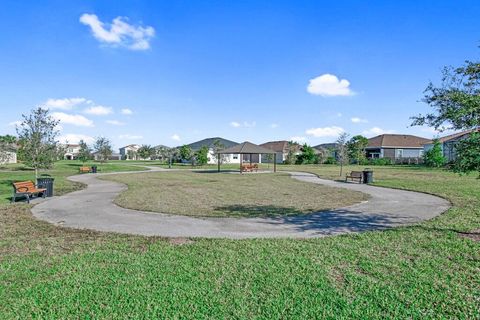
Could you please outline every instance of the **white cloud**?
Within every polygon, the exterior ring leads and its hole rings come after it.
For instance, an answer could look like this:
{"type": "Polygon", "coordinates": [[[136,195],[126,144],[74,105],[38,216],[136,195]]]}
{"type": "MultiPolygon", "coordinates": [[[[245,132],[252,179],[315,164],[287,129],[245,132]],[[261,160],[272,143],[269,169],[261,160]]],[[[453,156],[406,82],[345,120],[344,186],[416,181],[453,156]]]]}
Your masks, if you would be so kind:
{"type": "Polygon", "coordinates": [[[96,106],[92,106],[84,110],[84,113],[92,115],[106,115],[111,114],[113,113],[113,109],[110,107],[100,106],[102,105],[98,105],[96,106]]]}
{"type": "Polygon", "coordinates": [[[93,102],[92,101],[85,98],[81,98],[77,97],[78,98],[71,98],[55,99],[51,98],[44,102],[44,103],[40,105],[45,108],[51,109],[70,110],[79,105],[84,104],[90,104],[93,102]]]}
{"type": "Polygon", "coordinates": [[[324,74],[322,75],[310,80],[308,85],[307,90],[310,94],[324,96],[349,96],[355,94],[350,88],[350,82],[345,79],[340,80],[337,76],[330,74],[324,74]]]}
{"type": "Polygon", "coordinates": [[[172,140],[176,141],[180,141],[181,139],[179,135],[177,134],[173,134],[171,137],[172,140]]]}
{"type": "Polygon", "coordinates": [[[143,139],[143,136],[139,135],[123,134],[124,135],[119,135],[120,140],[121,139],[132,140],[138,140],[143,139]]]}
{"type": "Polygon", "coordinates": [[[117,120],[106,120],[106,123],[109,124],[117,126],[122,126],[126,124],[117,120]]]}
{"type": "Polygon", "coordinates": [[[394,133],[394,130],[385,130],[381,128],[377,127],[373,127],[369,129],[362,132],[362,134],[368,137],[370,137],[385,134],[394,133]]]}
{"type": "Polygon", "coordinates": [[[270,126],[270,128],[274,129],[279,127],[279,125],[275,123],[272,123],[270,126]]]}
{"type": "Polygon", "coordinates": [[[307,142],[307,138],[302,136],[294,136],[290,138],[289,141],[291,141],[299,143],[305,143],[307,142]]]}
{"type": "Polygon", "coordinates": [[[85,143],[90,144],[94,143],[95,139],[96,138],[87,135],[81,134],[67,134],[59,137],[59,139],[61,143],[65,143],[76,144],[80,142],[80,140],[83,140],[85,143]]]}
{"type": "Polygon", "coordinates": [[[256,126],[256,122],[254,121],[250,122],[244,121],[243,123],[235,122],[237,121],[232,121],[229,125],[235,128],[245,127],[246,128],[251,128],[256,126]]]}
{"type": "Polygon", "coordinates": [[[93,121],[87,118],[82,115],[76,115],[68,114],[61,112],[54,112],[52,115],[53,118],[60,121],[60,123],[65,124],[71,124],[76,126],[80,126],[93,127],[93,121]]]}
{"type": "Polygon", "coordinates": [[[154,28],[150,26],[145,27],[132,25],[127,23],[128,19],[127,17],[116,17],[111,24],[100,21],[95,14],[83,14],[79,19],[81,23],[90,27],[94,37],[101,42],[114,46],[121,46],[133,50],[146,50],[150,48],[150,41],[155,34],[154,28]]]}
{"type": "Polygon", "coordinates": [[[368,121],[368,120],[357,117],[352,117],[351,120],[352,123],[367,123],[368,121]]]}
{"type": "Polygon", "coordinates": [[[312,136],[319,138],[317,137],[336,137],[340,135],[340,134],[344,132],[344,129],[340,127],[336,126],[330,126],[332,127],[314,128],[313,128],[306,130],[306,134],[312,136]]]}
{"type": "Polygon", "coordinates": [[[131,109],[127,108],[123,108],[122,110],[121,108],[121,114],[125,115],[129,115],[133,114],[133,111],[131,109]]]}
{"type": "Polygon", "coordinates": [[[23,121],[15,121],[11,122],[7,125],[15,127],[20,126],[21,126],[22,122],[23,121]]]}

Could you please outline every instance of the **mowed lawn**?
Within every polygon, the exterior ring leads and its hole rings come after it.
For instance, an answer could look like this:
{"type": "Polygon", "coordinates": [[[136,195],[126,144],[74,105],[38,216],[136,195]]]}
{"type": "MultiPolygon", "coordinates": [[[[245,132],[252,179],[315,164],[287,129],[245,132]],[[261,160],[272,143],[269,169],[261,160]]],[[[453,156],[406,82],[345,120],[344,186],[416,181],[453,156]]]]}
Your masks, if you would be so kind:
{"type": "MultiPolygon", "coordinates": [[[[420,168],[374,167],[378,185],[413,189],[445,196],[453,203],[453,208],[438,218],[413,226],[382,231],[305,240],[277,239],[260,240],[184,239],[168,239],[101,233],[60,228],[31,218],[27,205],[3,205],[0,211],[0,318],[242,318],[291,318],[295,319],[318,318],[448,318],[479,319],[480,312],[480,243],[471,240],[475,235],[467,232],[480,228],[480,181],[472,177],[463,177],[440,170],[429,170],[420,168]]],[[[294,166],[293,169],[311,171],[326,177],[337,178],[338,167],[294,166]]]]}
{"type": "MultiPolygon", "coordinates": [[[[83,188],[81,184],[68,181],[66,177],[79,173],[79,167],[96,165],[99,173],[123,171],[132,171],[145,170],[145,168],[136,165],[140,165],[144,162],[113,161],[104,163],[96,162],[87,162],[84,164],[79,161],[65,161],[56,162],[52,170],[40,170],[39,175],[46,174],[54,178],[54,189],[55,195],[59,195],[74,191],[83,188]]],[[[33,169],[27,167],[22,164],[8,165],[0,166],[0,204],[9,202],[12,195],[12,182],[30,180],[35,181],[35,174],[33,169]]]]}
{"type": "Polygon", "coordinates": [[[303,182],[293,179],[286,173],[235,174],[206,171],[193,172],[187,171],[126,174],[103,177],[105,179],[120,182],[128,185],[128,190],[122,193],[115,201],[119,206],[138,210],[194,216],[223,216],[243,217],[305,214],[354,204],[368,199],[367,195],[362,193],[303,182]]]}

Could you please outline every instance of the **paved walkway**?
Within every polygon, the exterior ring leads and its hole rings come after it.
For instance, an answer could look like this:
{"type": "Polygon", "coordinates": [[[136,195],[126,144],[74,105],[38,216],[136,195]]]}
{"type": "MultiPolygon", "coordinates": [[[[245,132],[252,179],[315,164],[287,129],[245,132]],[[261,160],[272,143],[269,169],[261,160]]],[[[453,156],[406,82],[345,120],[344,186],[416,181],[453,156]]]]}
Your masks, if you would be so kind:
{"type": "MultiPolygon", "coordinates": [[[[292,177],[302,181],[364,192],[372,197],[368,201],[351,206],[307,215],[272,218],[198,218],[185,216],[137,211],[119,207],[112,202],[118,194],[127,189],[125,185],[115,182],[97,179],[97,176],[109,174],[86,174],[69,177],[70,180],[87,184],[87,188],[61,196],[50,198],[32,208],[34,216],[52,223],[69,227],[122,233],[171,237],[245,238],[260,238],[283,237],[305,238],[381,229],[410,224],[435,217],[448,209],[450,205],[448,201],[438,197],[421,193],[348,183],[344,183],[321,179],[312,174],[291,172],[292,177]]],[[[152,171],[169,171],[165,169],[149,167],[152,171]]],[[[146,172],[136,171],[131,173],[146,172]]]]}

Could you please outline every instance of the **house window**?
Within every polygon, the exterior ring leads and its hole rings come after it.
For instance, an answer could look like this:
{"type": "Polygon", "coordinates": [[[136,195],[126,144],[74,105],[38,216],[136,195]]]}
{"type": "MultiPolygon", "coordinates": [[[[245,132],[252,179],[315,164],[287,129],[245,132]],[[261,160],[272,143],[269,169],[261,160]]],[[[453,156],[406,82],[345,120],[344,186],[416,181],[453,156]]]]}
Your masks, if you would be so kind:
{"type": "Polygon", "coordinates": [[[236,160],[238,159],[238,155],[233,155],[233,159],[236,160]]]}
{"type": "Polygon", "coordinates": [[[396,149],[396,158],[403,158],[403,151],[405,150],[401,149],[396,149]]]}

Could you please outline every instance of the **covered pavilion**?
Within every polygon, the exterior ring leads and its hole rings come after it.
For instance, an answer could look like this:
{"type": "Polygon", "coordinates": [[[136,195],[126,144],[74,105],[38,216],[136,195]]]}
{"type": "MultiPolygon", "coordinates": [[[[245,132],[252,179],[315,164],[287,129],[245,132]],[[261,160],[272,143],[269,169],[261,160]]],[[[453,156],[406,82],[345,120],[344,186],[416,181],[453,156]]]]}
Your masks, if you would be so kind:
{"type": "Polygon", "coordinates": [[[241,155],[240,158],[240,170],[241,174],[243,171],[242,167],[243,163],[243,155],[249,154],[250,163],[251,163],[252,155],[257,154],[259,155],[264,154],[273,154],[274,156],[273,165],[274,163],[274,172],[276,172],[276,152],[270,149],[265,148],[247,141],[232,147],[217,152],[218,173],[220,170],[221,162],[220,158],[222,154],[237,154],[241,155]]]}

